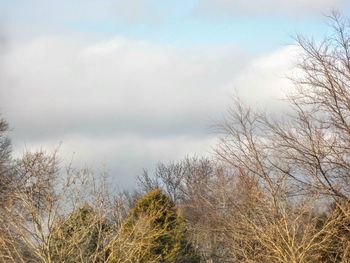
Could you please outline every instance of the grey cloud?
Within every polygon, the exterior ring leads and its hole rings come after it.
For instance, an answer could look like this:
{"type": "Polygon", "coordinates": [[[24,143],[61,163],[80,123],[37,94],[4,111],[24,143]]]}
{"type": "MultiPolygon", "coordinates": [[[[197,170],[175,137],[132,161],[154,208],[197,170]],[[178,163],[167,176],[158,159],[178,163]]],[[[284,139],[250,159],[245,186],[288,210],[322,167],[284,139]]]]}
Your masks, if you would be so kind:
{"type": "Polygon", "coordinates": [[[74,133],[82,131],[91,134],[117,135],[121,133],[138,133],[147,136],[153,133],[162,136],[188,134],[202,135],[207,132],[206,127],[213,116],[222,110],[222,103],[231,89],[224,86],[245,62],[247,57],[231,51],[227,52],[213,51],[214,55],[208,55],[209,52],[177,50],[172,48],[156,47],[145,43],[135,42],[124,39],[116,39],[100,43],[73,45],[71,41],[54,38],[44,38],[12,49],[5,57],[5,80],[2,81],[1,104],[15,129],[16,134],[33,139],[36,133],[41,137],[46,138],[63,133],[74,133]]]}
{"type": "Polygon", "coordinates": [[[219,48],[180,49],[167,46],[155,46],[148,43],[121,38],[97,42],[84,40],[46,37],[11,47],[4,55],[2,77],[0,81],[0,110],[14,128],[12,133],[15,151],[18,156],[25,145],[28,149],[53,148],[63,141],[62,154],[64,158],[69,158],[74,151],[79,162],[97,166],[104,163],[111,169],[116,181],[123,185],[128,185],[144,166],[150,168],[158,162],[181,158],[187,154],[207,154],[212,146],[215,136],[208,127],[220,119],[230,104],[235,88],[254,105],[259,101],[265,105],[274,104],[270,98],[277,95],[281,86],[288,88],[290,83],[279,80],[290,71],[290,59],[294,51],[287,48],[256,58],[235,48],[219,48]]]}
{"type": "Polygon", "coordinates": [[[59,138],[64,135],[84,134],[95,138],[116,137],[127,135],[140,135],[146,138],[164,138],[181,135],[194,136],[204,136],[210,133],[209,125],[213,120],[207,111],[198,112],[194,112],[183,115],[170,114],[165,116],[146,116],[141,113],[136,116],[129,115],[119,116],[116,114],[107,113],[103,116],[94,116],[89,113],[80,115],[74,114],[70,116],[64,116],[64,113],[54,116],[50,115],[41,119],[33,117],[24,118],[12,125],[13,133],[21,140],[38,142],[46,139],[59,138]]]}

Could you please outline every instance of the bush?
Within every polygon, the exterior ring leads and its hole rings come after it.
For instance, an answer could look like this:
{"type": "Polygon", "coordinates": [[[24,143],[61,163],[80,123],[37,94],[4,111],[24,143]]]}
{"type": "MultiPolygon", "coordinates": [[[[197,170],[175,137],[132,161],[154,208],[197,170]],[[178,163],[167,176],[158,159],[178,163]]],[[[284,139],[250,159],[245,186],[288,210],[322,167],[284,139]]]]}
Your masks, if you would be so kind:
{"type": "Polygon", "coordinates": [[[174,262],[178,263],[185,262],[189,263],[199,262],[199,258],[195,253],[192,247],[186,239],[185,223],[174,204],[159,188],[148,193],[138,200],[122,227],[117,239],[112,244],[112,252],[110,256],[109,263],[124,262],[174,262]]]}
{"type": "Polygon", "coordinates": [[[85,205],[69,215],[69,216],[66,220],[57,226],[51,233],[50,252],[50,258],[55,262],[67,262],[65,263],[74,262],[104,262],[104,235],[108,230],[108,225],[106,220],[95,212],[92,207],[88,205],[85,205]]]}

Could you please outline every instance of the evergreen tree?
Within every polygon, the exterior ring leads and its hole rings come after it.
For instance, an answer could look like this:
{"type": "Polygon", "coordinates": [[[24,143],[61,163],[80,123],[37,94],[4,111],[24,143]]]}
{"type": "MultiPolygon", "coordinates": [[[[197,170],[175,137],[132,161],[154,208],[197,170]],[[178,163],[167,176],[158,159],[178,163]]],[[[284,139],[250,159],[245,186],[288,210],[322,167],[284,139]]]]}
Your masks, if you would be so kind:
{"type": "Polygon", "coordinates": [[[85,205],[69,215],[69,217],[64,222],[60,224],[52,231],[49,251],[51,259],[55,262],[64,262],[68,263],[81,262],[104,262],[104,238],[105,234],[108,230],[107,220],[97,214],[90,205],[85,205]]]}
{"type": "Polygon", "coordinates": [[[134,207],[131,211],[123,226],[117,239],[112,246],[112,251],[110,258],[110,263],[123,262],[156,262],[169,263],[173,262],[180,263],[191,263],[199,262],[199,258],[195,253],[192,247],[186,238],[185,223],[174,204],[159,188],[148,193],[137,201],[134,207]]]}

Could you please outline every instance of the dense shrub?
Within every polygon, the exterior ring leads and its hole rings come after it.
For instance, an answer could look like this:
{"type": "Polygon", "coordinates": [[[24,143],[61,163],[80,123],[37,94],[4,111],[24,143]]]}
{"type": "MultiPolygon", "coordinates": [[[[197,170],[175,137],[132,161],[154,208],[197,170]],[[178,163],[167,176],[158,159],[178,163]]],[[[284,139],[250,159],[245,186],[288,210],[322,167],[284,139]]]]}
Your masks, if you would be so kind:
{"type": "Polygon", "coordinates": [[[122,228],[118,237],[114,242],[112,246],[112,251],[109,262],[113,263],[120,262],[189,262],[200,262],[192,247],[188,242],[186,238],[186,233],[184,221],[174,204],[159,188],[148,193],[137,201],[134,207],[131,211],[122,228]]]}

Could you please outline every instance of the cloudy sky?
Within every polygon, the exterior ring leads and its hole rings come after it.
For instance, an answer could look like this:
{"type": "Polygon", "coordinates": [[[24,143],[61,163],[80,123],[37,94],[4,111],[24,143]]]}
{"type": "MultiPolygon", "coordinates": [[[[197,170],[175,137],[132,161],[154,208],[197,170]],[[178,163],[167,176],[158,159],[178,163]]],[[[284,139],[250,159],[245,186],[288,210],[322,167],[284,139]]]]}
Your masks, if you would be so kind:
{"type": "Polygon", "coordinates": [[[292,87],[285,77],[292,72],[297,51],[291,36],[300,33],[318,38],[327,33],[325,14],[329,14],[333,9],[341,11],[344,15],[350,14],[350,4],[348,0],[264,0],[257,1],[237,0],[83,0],[0,0],[0,113],[9,121],[12,128],[11,135],[16,156],[31,149],[52,149],[60,145],[60,153],[63,160],[73,159],[77,165],[87,165],[97,170],[106,166],[115,183],[122,187],[131,187],[134,183],[134,178],[145,168],[151,169],[160,161],[178,160],[187,155],[210,155],[215,142],[215,135],[210,127],[215,122],[220,120],[232,101],[232,96],[237,93],[250,104],[277,110],[283,107],[278,99],[292,87]]]}

